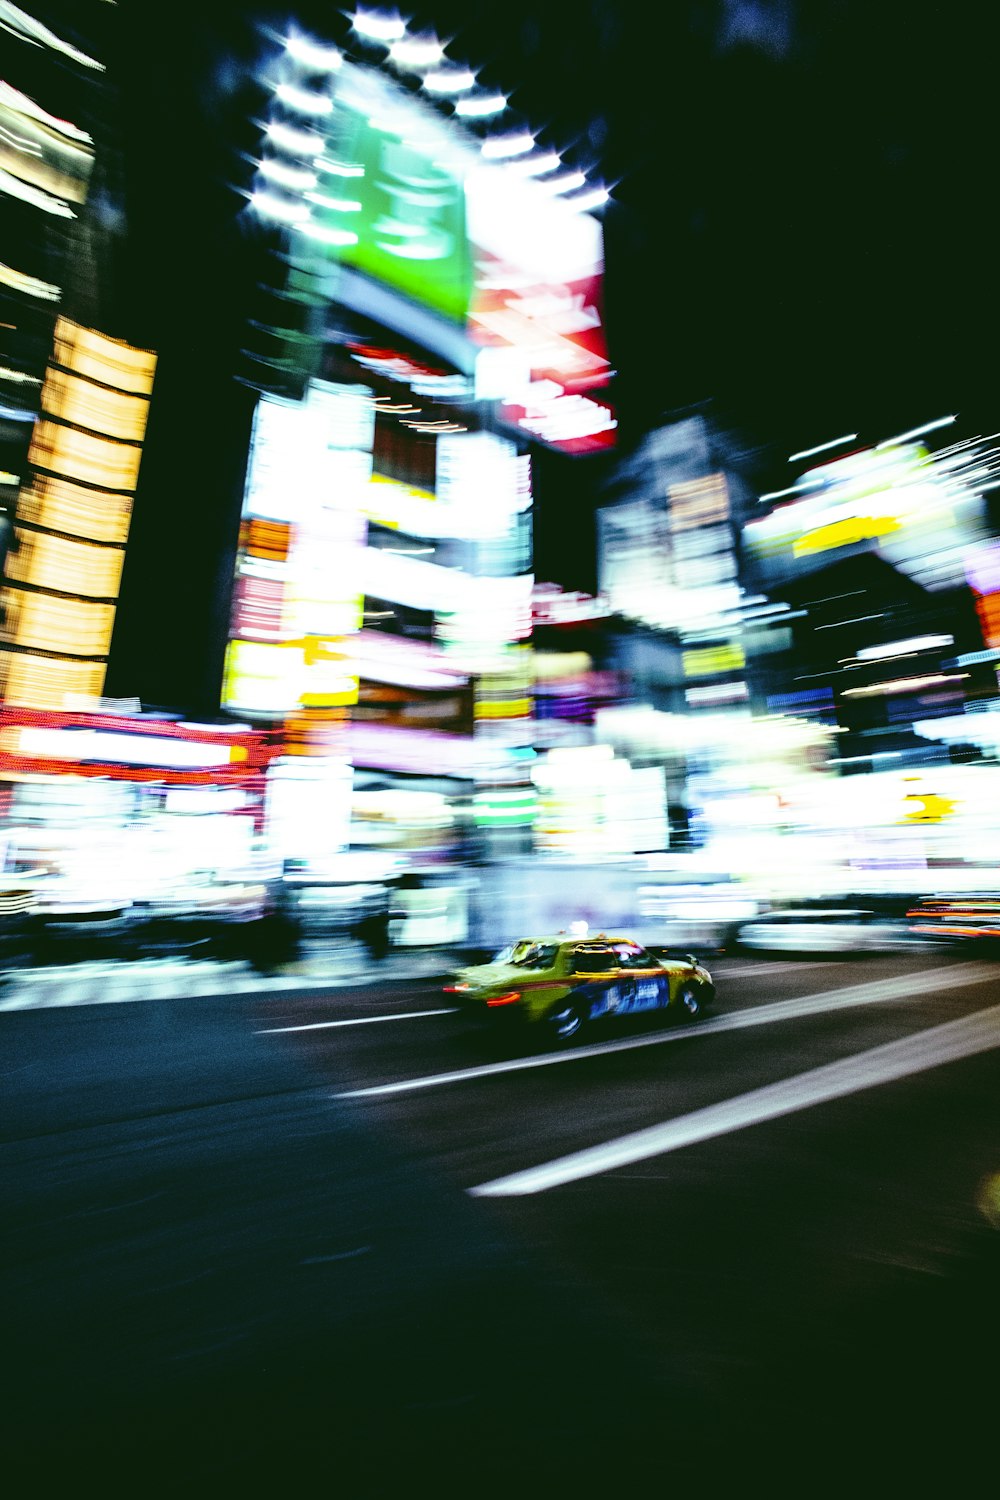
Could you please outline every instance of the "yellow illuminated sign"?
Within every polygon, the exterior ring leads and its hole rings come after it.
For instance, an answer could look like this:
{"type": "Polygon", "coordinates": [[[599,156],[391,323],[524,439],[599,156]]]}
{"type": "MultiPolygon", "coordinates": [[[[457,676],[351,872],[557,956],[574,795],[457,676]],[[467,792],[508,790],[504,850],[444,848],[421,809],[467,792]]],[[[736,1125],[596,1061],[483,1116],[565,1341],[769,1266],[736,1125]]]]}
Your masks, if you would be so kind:
{"type": "Polygon", "coordinates": [[[132,503],[141,457],[156,356],[59,317],[54,332],[53,351],[41,393],[41,415],[34,427],[28,457],[35,472],[26,482],[19,499],[15,530],[17,545],[8,552],[5,573],[11,586],[4,590],[4,640],[17,647],[20,660],[7,662],[4,675],[10,700],[42,707],[64,707],[67,696],[98,696],[103,685],[104,663],[55,662],[58,657],[106,658],[109,649],[132,503]],[[27,666],[23,658],[37,651],[47,654],[34,667],[27,666]]]}
{"type": "Polygon", "coordinates": [[[363,493],[362,511],[369,521],[390,529],[419,529],[422,521],[429,521],[432,507],[440,508],[435,494],[404,483],[386,476],[373,473],[363,493]]]}
{"type": "Polygon", "coordinates": [[[303,707],[312,708],[342,707],[356,704],[359,694],[359,677],[344,670],[346,658],[343,641],[309,637],[302,642],[305,673],[300,700],[303,707]]]}
{"type": "Polygon", "coordinates": [[[38,655],[1,653],[0,658],[0,695],[8,705],[63,709],[68,700],[95,698],[99,696],[104,685],[105,661],[92,662],[38,655]]]}
{"type": "Polygon", "coordinates": [[[497,720],[525,718],[531,714],[532,700],[528,697],[506,700],[477,700],[474,706],[474,718],[479,719],[497,720]]]}
{"type": "Polygon", "coordinates": [[[682,655],[683,669],[686,676],[691,677],[711,675],[743,669],[746,663],[745,652],[741,646],[734,644],[726,644],[716,646],[684,651],[682,655]]]}
{"type": "Polygon", "coordinates": [[[18,501],[17,519],[38,527],[95,542],[126,542],[128,534],[132,507],[132,496],[83,486],[66,479],[36,473],[28,485],[22,488],[18,501]]]}
{"type": "Polygon", "coordinates": [[[793,543],[793,556],[806,556],[875,539],[900,530],[902,522],[896,516],[853,516],[827,524],[803,535],[793,543]]]}
{"type": "Polygon", "coordinates": [[[940,822],[952,813],[956,805],[956,801],[933,793],[909,793],[902,799],[910,807],[901,821],[908,822],[940,822]]]}
{"type": "Polygon", "coordinates": [[[297,686],[303,673],[303,654],[301,644],[290,645],[257,642],[233,638],[227,648],[224,671],[222,701],[228,706],[244,712],[280,715],[292,709],[297,701],[297,686]]]}
{"type": "Polygon", "coordinates": [[[152,389],[156,363],[156,353],[134,347],[94,330],[76,324],[63,316],[57,320],[54,336],[54,362],[66,369],[117,390],[137,394],[149,394],[152,389]]]}

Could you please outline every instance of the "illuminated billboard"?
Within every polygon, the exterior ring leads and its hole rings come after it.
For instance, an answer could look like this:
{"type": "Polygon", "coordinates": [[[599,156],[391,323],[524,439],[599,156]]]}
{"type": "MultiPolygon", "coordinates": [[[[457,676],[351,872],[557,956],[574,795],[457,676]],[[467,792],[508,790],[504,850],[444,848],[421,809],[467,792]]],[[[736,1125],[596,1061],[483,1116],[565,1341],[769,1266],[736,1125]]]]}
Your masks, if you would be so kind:
{"type": "Polygon", "coordinates": [[[770,514],[746,525],[743,539],[765,585],[772,586],[793,575],[819,569],[844,558],[872,551],[926,589],[953,588],[965,582],[966,561],[975,553],[984,534],[985,507],[971,480],[920,444],[912,443],[859,452],[808,471],[796,486],[804,495],[774,509],[770,514]]]}
{"type": "Polygon", "coordinates": [[[53,348],[40,395],[41,412],[33,428],[28,457],[30,468],[18,496],[14,544],[6,554],[0,600],[0,695],[7,703],[56,709],[95,704],[103,688],[157,356],[60,316],[54,328],[53,348]]]}
{"type": "Polygon", "coordinates": [[[500,162],[483,155],[482,142],[378,71],[344,62],[323,96],[279,85],[267,145],[252,201],[259,215],[284,223],[294,236],[295,255],[320,271],[323,295],[393,328],[442,355],[475,380],[475,399],[498,401],[502,419],[557,447],[578,448],[610,444],[616,422],[608,406],[590,398],[610,377],[602,317],[603,237],[600,221],[563,196],[564,178],[528,175],[523,161],[500,162]]]}
{"type": "Polygon", "coordinates": [[[246,486],[222,702],[231,711],[279,719],[302,708],[331,708],[356,702],[358,682],[345,665],[343,643],[361,624],[363,585],[358,568],[367,529],[362,503],[370,481],[374,414],[365,389],[312,382],[305,402],[293,403],[273,397],[262,397],[256,411],[246,486]]]}
{"type": "Polygon", "coordinates": [[[456,322],[464,323],[469,313],[473,289],[473,263],[467,228],[462,173],[456,165],[440,159],[440,146],[413,105],[408,112],[390,108],[377,87],[378,76],[354,69],[337,93],[326,128],[325,148],[314,160],[318,186],[307,195],[313,210],[311,235],[322,252],[392,286],[456,322]]]}

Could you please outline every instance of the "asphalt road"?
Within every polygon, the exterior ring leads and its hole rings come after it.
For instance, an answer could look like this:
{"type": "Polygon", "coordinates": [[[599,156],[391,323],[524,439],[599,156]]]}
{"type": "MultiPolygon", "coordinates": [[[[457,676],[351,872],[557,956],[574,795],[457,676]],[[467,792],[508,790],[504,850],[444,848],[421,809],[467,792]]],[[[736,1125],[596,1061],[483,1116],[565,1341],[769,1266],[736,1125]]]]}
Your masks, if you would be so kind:
{"type": "Polygon", "coordinates": [[[172,1478],[190,1487],[300,1490],[317,1482],[349,1495],[565,1490],[630,1494],[681,1479],[711,1493],[749,1484],[920,1483],[938,1468],[952,1485],[983,1481],[993,1469],[1000,1283],[1000,967],[936,953],[849,960],[723,959],[715,966],[720,996],[713,1016],[687,1027],[623,1022],[553,1057],[515,1035],[485,1036],[425,984],[325,995],[166,1000],[2,1014],[2,1230],[5,1452],[43,1477],[172,1478]]]}

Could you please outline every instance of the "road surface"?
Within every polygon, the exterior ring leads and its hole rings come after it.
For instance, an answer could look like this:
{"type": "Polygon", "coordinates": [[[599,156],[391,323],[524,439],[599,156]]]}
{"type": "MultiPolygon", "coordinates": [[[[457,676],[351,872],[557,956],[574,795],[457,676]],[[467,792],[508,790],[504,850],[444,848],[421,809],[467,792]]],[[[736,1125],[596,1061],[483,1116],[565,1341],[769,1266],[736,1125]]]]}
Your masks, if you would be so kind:
{"type": "Polygon", "coordinates": [[[918,1481],[938,1467],[958,1486],[992,1471],[1000,1258],[1000,967],[960,954],[920,953],[851,960],[726,958],[714,965],[720,994],[711,1018],[688,1026],[632,1021],[557,1054],[478,1031],[429,983],[316,993],[167,998],[2,1014],[6,1451],[71,1482],[101,1469],[141,1485],[157,1475],[192,1484],[298,1489],[318,1481],[354,1495],[565,1488],[629,1493],[682,1480],[708,1490],[744,1484],[918,1481]]]}

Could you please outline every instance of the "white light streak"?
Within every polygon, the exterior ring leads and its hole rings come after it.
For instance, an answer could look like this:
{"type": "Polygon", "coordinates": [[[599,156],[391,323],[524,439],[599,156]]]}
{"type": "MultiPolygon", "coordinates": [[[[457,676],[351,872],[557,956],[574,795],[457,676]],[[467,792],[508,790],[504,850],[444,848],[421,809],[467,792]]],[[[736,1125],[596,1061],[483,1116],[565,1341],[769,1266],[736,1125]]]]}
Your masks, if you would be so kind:
{"type": "Polygon", "coordinates": [[[882,645],[863,648],[857,652],[857,660],[875,660],[895,657],[920,651],[954,644],[954,637],[949,634],[937,634],[920,636],[882,645]]]}
{"type": "Polygon", "coordinates": [[[299,202],[289,202],[262,190],[255,190],[250,199],[251,204],[260,215],[282,222],[292,224],[300,224],[308,219],[310,211],[306,204],[299,202]]]}
{"type": "Polygon", "coordinates": [[[0,378],[15,384],[24,384],[41,385],[41,379],[16,369],[6,366],[0,366],[0,378]]]}
{"type": "Polygon", "coordinates": [[[28,184],[0,168],[0,190],[28,204],[54,216],[71,219],[77,217],[66,202],[28,184]]]}
{"type": "MultiPolygon", "coordinates": [[[[457,424],[448,424],[440,425],[404,421],[402,425],[406,426],[413,431],[429,435],[446,435],[468,430],[457,424]]],[[[410,554],[400,551],[397,555],[419,555],[415,553],[410,554]]]]}
{"type": "Polygon", "coordinates": [[[788,488],[775,492],[769,492],[761,495],[758,500],[762,502],[802,493],[810,488],[814,488],[825,483],[825,479],[814,477],[802,481],[788,488]]]}
{"type": "Polygon", "coordinates": [[[351,231],[320,225],[311,222],[303,225],[303,233],[309,238],[319,243],[341,246],[350,246],[358,243],[358,235],[351,231]]]}
{"type": "Polygon", "coordinates": [[[875,619],[883,618],[885,612],[879,612],[857,617],[852,617],[826,624],[818,625],[814,628],[818,630],[833,629],[839,629],[851,624],[866,622],[875,619]]]}
{"type": "Polygon", "coordinates": [[[528,131],[522,133],[488,138],[482,142],[481,152],[485,159],[505,159],[520,156],[532,150],[535,144],[534,138],[528,131]]]}
{"type": "Polygon", "coordinates": [[[343,163],[324,156],[317,156],[314,161],[314,167],[326,174],[349,178],[363,177],[365,173],[364,167],[358,164],[343,163]]]}
{"type": "Polygon", "coordinates": [[[459,99],[455,107],[457,114],[464,117],[485,117],[500,113],[507,108],[507,98],[501,94],[497,94],[459,99]]]}
{"type": "Polygon", "coordinates": [[[904,442],[910,439],[951,424],[957,419],[957,413],[924,424],[877,444],[875,450],[877,452],[904,442]]]}
{"type": "Polygon", "coordinates": [[[183,768],[192,768],[228,765],[232,761],[231,745],[201,743],[170,738],[97,730],[27,728],[20,729],[19,750],[23,755],[74,761],[86,760],[136,765],[148,765],[183,768]]]}
{"type": "Polygon", "coordinates": [[[278,121],[270,121],[266,127],[266,134],[275,144],[282,149],[308,155],[322,150],[323,140],[320,135],[294,127],[278,121]]]}
{"type": "Polygon", "coordinates": [[[58,36],[38,20],[6,0],[0,0],[0,20],[21,39],[31,41],[37,45],[43,45],[66,56],[86,68],[102,72],[106,71],[105,65],[84,53],[58,36]]]}
{"type": "Polygon", "coordinates": [[[953,674],[936,674],[920,677],[893,680],[864,687],[843,690],[843,696],[862,697],[899,694],[930,686],[935,686],[967,679],[971,674],[965,672],[953,674]]]}
{"type": "Polygon", "coordinates": [[[939,462],[945,458],[958,453],[962,450],[998,437],[1000,433],[994,433],[986,436],[978,436],[962,439],[935,451],[935,460],[939,462]]]}
{"type": "Polygon", "coordinates": [[[554,170],[562,165],[560,156],[553,152],[549,152],[538,156],[514,161],[509,164],[507,170],[520,176],[529,177],[535,177],[554,170]]]}
{"type": "Polygon", "coordinates": [[[349,1018],[264,1029],[256,1032],[257,1035],[271,1035],[300,1032],[411,1019],[434,1017],[455,1014],[455,1008],[449,1007],[412,1012],[349,1018]]]}
{"type": "Polygon", "coordinates": [[[317,72],[333,72],[342,65],[342,56],[335,47],[314,42],[307,38],[299,36],[292,36],[287,39],[286,46],[289,55],[311,70],[317,72]]]}
{"type": "Polygon", "coordinates": [[[34,296],[47,301],[58,301],[61,296],[61,288],[57,285],[26,274],[0,262],[0,285],[6,285],[24,294],[34,296]]]}
{"type": "Polygon", "coordinates": [[[94,144],[92,138],[87,132],[67,120],[51,115],[29,97],[5,82],[0,81],[0,103],[5,104],[14,111],[47,125],[58,133],[70,139],[90,145],[94,144]]]}
{"type": "Polygon", "coordinates": [[[565,395],[545,404],[537,416],[527,415],[519,420],[519,425],[550,442],[557,442],[590,436],[614,429],[618,420],[612,416],[610,409],[579,395],[565,395]]]}
{"type": "Polygon", "coordinates": [[[292,190],[302,190],[316,186],[317,180],[316,173],[307,169],[293,166],[277,159],[264,159],[259,164],[260,173],[266,179],[292,190]]]}
{"type": "Polygon", "coordinates": [[[559,177],[549,179],[539,183],[539,188],[552,196],[574,191],[587,185],[585,175],[577,171],[565,174],[559,177]]]}
{"type": "Polygon", "coordinates": [[[305,196],[309,202],[333,211],[352,213],[361,211],[362,206],[361,201],[336,198],[328,196],[319,192],[307,192],[305,196]]]}
{"type": "Polygon", "coordinates": [[[444,56],[444,48],[439,42],[430,38],[411,37],[395,41],[390,49],[390,59],[401,67],[418,69],[424,67],[432,67],[441,61],[444,56]]]}
{"type": "Polygon", "coordinates": [[[17,134],[0,126],[0,140],[4,140],[16,150],[26,155],[31,155],[41,159],[43,153],[41,148],[26,137],[17,134]]]}
{"type": "Polygon", "coordinates": [[[610,200],[610,194],[607,188],[597,187],[590,191],[566,200],[568,204],[583,213],[602,206],[610,200]]]}
{"type": "Polygon", "coordinates": [[[407,34],[404,22],[397,17],[388,16],[378,12],[368,12],[356,11],[353,18],[353,28],[360,35],[370,39],[385,42],[392,42],[402,39],[407,34]]]}
{"type": "Polygon", "coordinates": [[[423,87],[429,92],[445,96],[464,92],[474,87],[476,80],[474,74],[467,69],[453,69],[427,74],[423,80],[423,87]]]}
{"type": "Polygon", "coordinates": [[[318,117],[330,114],[333,109],[332,99],[326,95],[302,89],[294,85],[282,82],[278,85],[275,91],[278,98],[290,108],[304,114],[310,114],[318,117]]]}
{"type": "Polygon", "coordinates": [[[854,433],[841,436],[835,439],[795,453],[789,456],[789,462],[807,458],[824,451],[857,440],[858,434],[854,433]]]}

